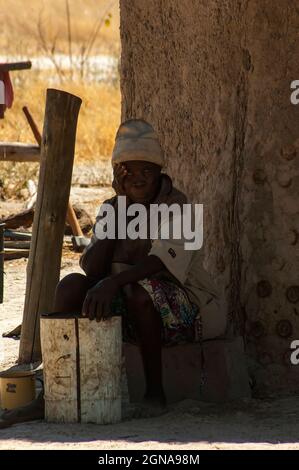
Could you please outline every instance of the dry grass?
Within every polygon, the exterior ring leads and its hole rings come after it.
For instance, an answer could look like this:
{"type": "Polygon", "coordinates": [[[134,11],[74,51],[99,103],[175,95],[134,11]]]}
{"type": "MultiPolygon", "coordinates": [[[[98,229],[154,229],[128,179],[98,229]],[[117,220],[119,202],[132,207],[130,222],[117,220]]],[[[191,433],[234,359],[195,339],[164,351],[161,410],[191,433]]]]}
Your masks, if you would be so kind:
{"type": "MultiPolygon", "coordinates": [[[[27,105],[41,131],[44,116],[46,89],[50,87],[62,89],[81,97],[83,102],[80,111],[76,144],[76,162],[91,162],[97,159],[110,159],[116,131],[120,121],[120,93],[118,81],[103,83],[76,81],[66,78],[62,85],[53,85],[53,77],[56,71],[46,72],[30,70],[11,74],[14,86],[15,98],[12,110],[6,110],[5,119],[0,121],[0,141],[35,142],[22,110],[23,106],[27,105]]],[[[20,55],[25,58],[43,53],[37,35],[37,25],[40,12],[43,11],[43,24],[48,43],[57,35],[56,52],[68,53],[65,0],[53,0],[49,2],[38,0],[0,0],[1,23],[0,38],[0,55],[20,55]]],[[[86,41],[95,24],[95,19],[101,17],[112,0],[69,0],[73,33],[72,43],[74,55],[86,41]]],[[[38,166],[33,164],[0,163],[0,193],[6,197],[19,196],[28,178],[37,176],[38,166]]],[[[101,29],[91,53],[96,54],[100,53],[119,54],[119,23],[118,0],[116,0],[113,7],[108,10],[112,15],[110,26],[101,29]]]]}
{"type": "MultiPolygon", "coordinates": [[[[56,87],[81,97],[82,101],[79,117],[76,147],[76,160],[91,160],[99,158],[109,158],[112,150],[116,131],[120,120],[120,94],[119,87],[101,83],[66,82],[56,87]]],[[[47,83],[46,76],[43,80],[40,75],[38,80],[32,80],[31,71],[25,71],[21,82],[14,87],[15,99],[12,109],[6,111],[5,119],[0,121],[0,128],[1,140],[28,142],[35,142],[22,110],[25,104],[29,109],[40,129],[42,129],[46,94],[46,89],[53,86],[47,83]]]]}
{"type": "MultiPolygon", "coordinates": [[[[50,45],[57,37],[57,47],[59,52],[67,52],[67,37],[66,4],[65,0],[25,0],[0,0],[0,16],[1,20],[0,41],[0,55],[19,55],[38,54],[42,52],[38,38],[38,27],[39,17],[50,45]]],[[[118,55],[120,50],[119,25],[119,0],[69,0],[74,51],[77,52],[86,41],[93,29],[97,20],[107,11],[112,15],[110,25],[101,28],[93,49],[91,53],[106,53],[118,55]]]]}
{"type": "MultiPolygon", "coordinates": [[[[120,121],[120,93],[119,88],[108,84],[92,83],[66,83],[58,88],[79,96],[83,100],[79,116],[76,144],[76,155],[75,162],[91,162],[100,159],[110,159],[116,131],[120,121]]],[[[5,119],[0,121],[0,140],[9,141],[35,142],[22,110],[25,104],[29,109],[40,129],[42,129],[47,85],[46,80],[30,81],[30,72],[24,72],[22,77],[26,75],[26,79],[22,79],[22,84],[14,87],[16,98],[12,109],[6,112],[5,119]]],[[[3,188],[2,193],[7,197],[20,196],[27,180],[32,177],[36,178],[37,172],[37,166],[33,164],[7,163],[0,162],[0,184],[3,188]]]]}

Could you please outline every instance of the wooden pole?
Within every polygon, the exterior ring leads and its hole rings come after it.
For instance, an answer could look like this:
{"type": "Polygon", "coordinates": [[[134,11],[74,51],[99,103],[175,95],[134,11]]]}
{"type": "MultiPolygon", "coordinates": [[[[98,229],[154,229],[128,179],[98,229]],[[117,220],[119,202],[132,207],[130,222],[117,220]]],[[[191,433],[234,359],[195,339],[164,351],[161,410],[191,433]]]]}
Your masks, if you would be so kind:
{"type": "Polygon", "coordinates": [[[42,138],[40,170],[37,199],[33,225],[31,246],[27,270],[27,278],[25,300],[19,356],[19,363],[30,363],[41,359],[40,333],[39,318],[41,313],[50,312],[53,308],[53,304],[55,288],[59,280],[61,257],[66,214],[69,197],[74,156],[75,140],[78,115],[81,103],[81,99],[63,91],[48,89],[47,94],[43,134],[42,138]]]}
{"type": "MultiPolygon", "coordinates": [[[[83,234],[75,213],[70,201],[68,202],[67,215],[67,221],[71,227],[74,236],[79,236],[83,237],[83,234]]],[[[40,146],[42,140],[41,135],[37,126],[28,108],[29,107],[24,106],[22,109],[28,122],[34,136],[38,145],[40,146]]]]}

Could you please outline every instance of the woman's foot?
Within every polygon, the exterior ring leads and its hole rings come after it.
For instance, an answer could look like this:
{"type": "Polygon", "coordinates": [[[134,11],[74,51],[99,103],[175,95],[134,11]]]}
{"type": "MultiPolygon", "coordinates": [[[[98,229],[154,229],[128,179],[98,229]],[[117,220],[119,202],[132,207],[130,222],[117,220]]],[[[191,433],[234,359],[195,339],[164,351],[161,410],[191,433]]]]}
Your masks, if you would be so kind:
{"type": "Polygon", "coordinates": [[[140,419],[156,417],[160,416],[168,412],[166,404],[166,399],[163,392],[158,394],[145,394],[142,402],[135,405],[135,407],[132,418],[138,418],[140,419]]]}
{"type": "Polygon", "coordinates": [[[158,392],[146,392],[143,399],[143,404],[148,404],[149,406],[166,407],[166,397],[163,390],[162,390],[158,392]]]}

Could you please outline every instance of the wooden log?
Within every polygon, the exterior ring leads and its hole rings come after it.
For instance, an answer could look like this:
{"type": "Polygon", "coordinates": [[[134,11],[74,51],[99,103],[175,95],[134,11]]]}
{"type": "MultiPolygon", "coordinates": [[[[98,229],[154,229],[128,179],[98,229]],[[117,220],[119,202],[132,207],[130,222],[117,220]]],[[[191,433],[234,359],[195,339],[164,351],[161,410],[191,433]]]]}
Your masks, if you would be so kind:
{"type": "Polygon", "coordinates": [[[4,243],[4,247],[5,249],[9,248],[10,249],[22,249],[29,250],[30,248],[30,241],[6,241],[5,239],[4,243]]]}
{"type": "Polygon", "coordinates": [[[20,62],[8,63],[0,64],[0,72],[3,72],[21,70],[29,69],[33,66],[32,65],[31,61],[24,61],[20,62]]]}
{"type": "Polygon", "coordinates": [[[122,350],[121,317],[114,317],[98,323],[85,318],[67,318],[62,315],[52,315],[47,317],[41,317],[41,337],[44,372],[45,400],[45,417],[48,422],[75,422],[105,424],[115,423],[121,421],[121,380],[122,350]]]}
{"type": "Polygon", "coordinates": [[[0,142],[0,161],[28,162],[40,162],[40,149],[38,145],[33,144],[29,144],[17,142],[0,142]]]}
{"type": "Polygon", "coordinates": [[[4,238],[6,239],[24,241],[31,241],[31,237],[32,237],[31,233],[23,232],[19,232],[11,230],[7,229],[9,230],[4,230],[4,238]]]}
{"type": "Polygon", "coordinates": [[[31,226],[33,221],[34,215],[34,210],[35,209],[31,208],[16,214],[13,214],[7,217],[0,220],[0,223],[5,223],[7,229],[15,229],[21,227],[22,227],[26,228],[31,226]]]}
{"type": "Polygon", "coordinates": [[[31,247],[27,270],[27,276],[25,300],[19,356],[19,363],[25,363],[34,362],[41,359],[39,317],[41,313],[50,312],[53,308],[54,294],[59,278],[66,214],[70,191],[74,154],[77,122],[81,99],[63,91],[48,89],[47,93],[44,125],[41,149],[41,158],[37,200],[33,225],[31,247]]]}
{"type": "MultiPolygon", "coordinates": [[[[81,228],[76,217],[76,215],[70,201],[68,202],[67,215],[67,221],[71,227],[73,235],[76,236],[81,236],[82,238],[83,234],[81,228]]],[[[42,138],[38,128],[28,108],[26,106],[22,108],[28,123],[30,127],[38,145],[39,145],[40,147],[42,138]]]]}
{"type": "MultiPolygon", "coordinates": [[[[91,218],[84,208],[78,205],[77,205],[72,208],[75,214],[76,227],[78,226],[81,230],[72,228],[70,225],[66,224],[65,230],[65,234],[68,235],[74,234],[75,235],[82,236],[90,231],[92,228],[93,223],[91,218]]],[[[16,214],[13,214],[0,220],[0,223],[5,223],[7,229],[17,229],[20,227],[26,228],[31,227],[33,222],[35,209],[32,207],[16,214]]],[[[68,209],[73,206],[68,203],[68,209]]],[[[6,229],[5,234],[6,238],[8,232],[6,229]]],[[[18,233],[14,232],[16,237],[18,237],[18,233]]]]}
{"type": "Polygon", "coordinates": [[[29,249],[11,249],[9,248],[4,250],[4,260],[11,260],[23,258],[28,258],[29,256],[29,249]]]}

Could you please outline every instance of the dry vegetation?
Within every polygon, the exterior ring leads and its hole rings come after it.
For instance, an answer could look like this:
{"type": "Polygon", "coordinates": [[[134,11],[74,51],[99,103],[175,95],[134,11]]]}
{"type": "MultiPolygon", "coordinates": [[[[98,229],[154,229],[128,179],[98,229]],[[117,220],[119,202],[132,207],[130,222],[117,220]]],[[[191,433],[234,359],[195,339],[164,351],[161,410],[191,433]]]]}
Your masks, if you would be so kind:
{"type": "MultiPolygon", "coordinates": [[[[33,136],[22,112],[22,107],[26,105],[40,128],[42,128],[46,89],[50,87],[62,89],[80,96],[83,101],[79,118],[76,147],[76,162],[91,162],[97,159],[108,159],[111,154],[115,135],[120,119],[120,95],[118,79],[103,83],[76,78],[70,73],[66,73],[62,83],[55,69],[49,71],[32,70],[11,73],[14,86],[15,98],[13,109],[7,110],[4,120],[0,120],[0,141],[34,142],[33,136]]],[[[38,0],[0,0],[1,23],[4,25],[0,32],[0,56],[20,56],[25,60],[45,54],[38,33],[38,23],[42,17],[42,27],[49,49],[55,45],[55,53],[69,54],[65,0],[53,0],[49,2],[38,0]]],[[[82,47],[86,47],[92,33],[102,17],[102,25],[92,46],[90,55],[109,54],[118,59],[120,50],[118,1],[112,2],[108,0],[69,0],[72,35],[72,55],[78,55],[82,47]]],[[[30,164],[0,163],[0,182],[3,196],[19,195],[27,179],[37,173],[37,166],[30,164]]]]}
{"type": "MultiPolygon", "coordinates": [[[[36,55],[42,52],[41,45],[38,39],[38,23],[40,18],[50,43],[56,37],[58,52],[66,52],[68,48],[68,41],[66,23],[66,0],[0,0],[0,16],[1,20],[0,43],[0,55],[7,54],[15,55],[19,54],[24,55],[31,54],[36,55]]],[[[69,0],[69,4],[72,27],[72,36],[74,47],[74,52],[78,53],[80,48],[88,39],[98,19],[107,11],[112,15],[109,27],[104,27],[100,30],[94,45],[93,54],[106,53],[113,55],[118,55],[120,50],[119,27],[119,0],[69,0]]]]}

